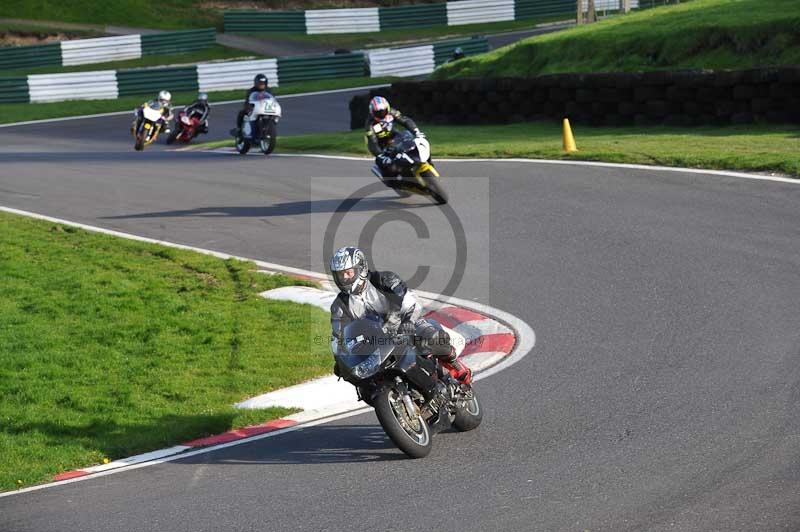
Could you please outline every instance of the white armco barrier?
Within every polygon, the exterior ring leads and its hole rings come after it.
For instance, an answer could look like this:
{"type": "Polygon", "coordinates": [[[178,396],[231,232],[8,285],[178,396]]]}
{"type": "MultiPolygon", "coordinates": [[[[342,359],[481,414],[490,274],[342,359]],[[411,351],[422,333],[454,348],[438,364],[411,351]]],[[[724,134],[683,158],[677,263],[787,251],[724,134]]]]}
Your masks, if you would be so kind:
{"type": "Polygon", "coordinates": [[[306,30],[307,34],[338,33],[357,33],[380,32],[379,8],[357,8],[355,9],[343,9],[309,10],[305,11],[306,30]]]}
{"type": "Polygon", "coordinates": [[[267,60],[206,63],[197,64],[198,86],[201,91],[245,89],[252,86],[254,76],[260,73],[265,74],[268,78],[270,86],[277,86],[279,82],[278,78],[277,59],[268,59],[267,60]]]}
{"type": "MultiPolygon", "coordinates": [[[[595,0],[595,11],[614,11],[619,10],[621,4],[620,0],[595,0]]],[[[639,9],[639,0],[630,0],[630,9],[639,9]]],[[[584,11],[588,11],[588,0],[583,0],[583,7],[584,11]]]]}
{"type": "Polygon", "coordinates": [[[128,35],[116,37],[61,41],[62,65],[67,66],[130,59],[137,59],[142,56],[141,35],[128,35]]]}
{"type": "Polygon", "coordinates": [[[412,76],[428,74],[435,70],[434,49],[432,45],[418,47],[391,49],[380,49],[368,51],[370,73],[371,77],[394,76],[412,76]]]}
{"type": "Polygon", "coordinates": [[[482,23],[515,20],[515,4],[514,0],[465,0],[456,2],[447,2],[447,6],[448,25],[478,24],[482,23]]]}
{"type": "Polygon", "coordinates": [[[31,103],[73,100],[104,99],[116,99],[119,95],[115,70],[76,73],[29,75],[28,80],[30,99],[31,103]]]}

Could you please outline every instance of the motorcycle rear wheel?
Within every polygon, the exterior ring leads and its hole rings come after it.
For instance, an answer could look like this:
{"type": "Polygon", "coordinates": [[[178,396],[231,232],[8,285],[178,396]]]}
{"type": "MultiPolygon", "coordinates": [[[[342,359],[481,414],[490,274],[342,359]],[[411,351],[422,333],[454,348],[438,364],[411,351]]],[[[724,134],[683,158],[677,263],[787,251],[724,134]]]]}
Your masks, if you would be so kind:
{"type": "Polygon", "coordinates": [[[429,170],[422,173],[421,176],[425,182],[432,199],[439,205],[447,204],[448,200],[448,196],[439,182],[434,172],[429,170]]]}
{"type": "Polygon", "coordinates": [[[395,445],[408,456],[412,458],[422,458],[428,455],[432,448],[432,434],[429,426],[419,413],[409,416],[399,392],[392,385],[387,385],[380,390],[374,399],[373,405],[379,421],[384,430],[395,445]]]}

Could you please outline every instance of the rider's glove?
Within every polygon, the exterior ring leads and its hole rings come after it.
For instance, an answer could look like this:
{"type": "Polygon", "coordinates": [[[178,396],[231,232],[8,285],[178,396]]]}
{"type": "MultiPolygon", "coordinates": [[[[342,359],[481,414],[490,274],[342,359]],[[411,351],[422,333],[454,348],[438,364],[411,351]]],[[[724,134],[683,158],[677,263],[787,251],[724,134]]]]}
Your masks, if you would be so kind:
{"type": "Polygon", "coordinates": [[[392,159],[388,154],[384,153],[382,153],[376,157],[376,162],[379,166],[386,167],[390,166],[392,163],[392,159]]]}
{"type": "Polygon", "coordinates": [[[415,335],[416,331],[416,327],[414,323],[409,321],[405,321],[400,324],[398,330],[398,334],[403,335],[415,335]]]}

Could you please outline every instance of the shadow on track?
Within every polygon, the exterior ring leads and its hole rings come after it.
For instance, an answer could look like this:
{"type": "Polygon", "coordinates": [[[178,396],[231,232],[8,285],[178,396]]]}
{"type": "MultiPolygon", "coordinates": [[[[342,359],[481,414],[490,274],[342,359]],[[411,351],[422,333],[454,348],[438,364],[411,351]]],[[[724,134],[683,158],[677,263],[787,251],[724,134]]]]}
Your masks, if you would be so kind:
{"type": "Polygon", "coordinates": [[[228,217],[267,217],[305,215],[316,213],[384,211],[391,209],[412,209],[435,206],[430,203],[415,204],[403,203],[393,199],[381,198],[367,198],[359,201],[353,205],[352,201],[337,199],[332,199],[288,202],[265,206],[235,206],[201,207],[193,209],[165,211],[102,217],[98,219],[111,220],[186,217],[215,218],[228,217]]]}
{"type": "Polygon", "coordinates": [[[277,438],[271,438],[214,452],[199,454],[176,462],[183,464],[311,464],[362,463],[384,461],[407,460],[406,456],[393,445],[379,425],[321,425],[286,434],[277,438]]]}

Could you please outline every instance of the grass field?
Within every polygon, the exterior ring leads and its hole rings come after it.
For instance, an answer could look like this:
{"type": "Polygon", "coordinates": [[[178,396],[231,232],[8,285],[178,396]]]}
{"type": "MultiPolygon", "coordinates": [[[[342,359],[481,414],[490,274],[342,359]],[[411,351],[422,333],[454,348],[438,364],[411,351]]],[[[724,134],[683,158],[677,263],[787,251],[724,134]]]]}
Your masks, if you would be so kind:
{"type": "MultiPolygon", "coordinates": [[[[561,148],[562,133],[560,125],[548,123],[521,123],[511,125],[483,126],[431,126],[423,128],[431,142],[433,158],[452,157],[510,158],[515,157],[593,161],[763,172],[772,172],[800,177],[800,128],[785,126],[744,126],[689,128],[652,127],[648,128],[600,128],[572,126],[580,152],[566,155],[561,148]]],[[[367,155],[362,131],[342,133],[282,137],[277,152],[332,153],[367,155]]],[[[232,141],[220,141],[202,146],[230,146],[232,141]]]]}
{"type": "Polygon", "coordinates": [[[711,69],[800,64],[800,3],[796,0],[694,0],[678,5],[661,7],[611,18],[597,23],[555,33],[529,38],[510,46],[441,67],[433,75],[438,78],[471,77],[531,76],[561,72],[589,72],[703,68],[711,69]]]}
{"type": "Polygon", "coordinates": [[[3,71],[3,77],[25,76],[31,74],[42,74],[110,70],[183,64],[194,64],[200,62],[226,59],[230,60],[237,59],[253,59],[261,57],[246,51],[218,45],[214,45],[205,49],[183,53],[155,55],[146,55],[137,59],[124,60],[71,66],[46,66],[3,71]]]}
{"type": "MultiPolygon", "coordinates": [[[[43,119],[76,116],[119,111],[131,111],[145,101],[156,96],[155,94],[122,97],[115,100],[78,100],[66,102],[41,103],[35,104],[24,103],[12,104],[0,104],[0,124],[43,119]]],[[[290,83],[274,88],[273,92],[277,96],[327,90],[332,90],[390,83],[398,78],[374,78],[360,77],[358,78],[346,78],[290,83]]],[[[215,102],[243,99],[247,89],[240,90],[209,92],[209,100],[213,108],[215,102]]],[[[174,105],[184,105],[190,103],[197,96],[196,92],[179,92],[172,92],[174,105]]]]}
{"type": "Polygon", "coordinates": [[[44,481],[58,472],[174,445],[187,440],[286,415],[286,409],[238,410],[231,406],[239,400],[330,372],[332,363],[327,342],[313,338],[329,329],[327,314],[316,308],[258,298],[259,291],[298,283],[287,277],[255,273],[255,264],[229,260],[89,232],[0,212],[0,397],[0,491],[44,481]]]}

